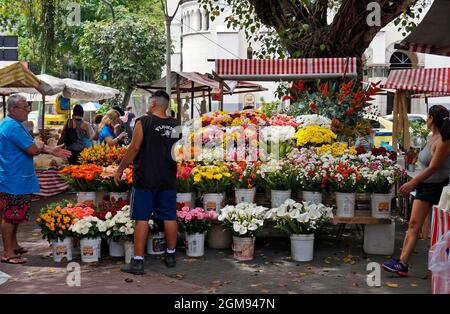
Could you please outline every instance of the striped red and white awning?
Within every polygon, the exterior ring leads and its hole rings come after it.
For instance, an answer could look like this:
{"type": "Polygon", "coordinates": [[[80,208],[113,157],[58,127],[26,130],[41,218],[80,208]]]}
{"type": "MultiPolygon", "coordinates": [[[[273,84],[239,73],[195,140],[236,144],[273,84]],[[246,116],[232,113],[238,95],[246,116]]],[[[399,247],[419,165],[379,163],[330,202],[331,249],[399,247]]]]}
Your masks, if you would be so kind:
{"type": "Polygon", "coordinates": [[[384,87],[388,89],[393,89],[409,91],[422,94],[429,96],[450,96],[450,68],[431,68],[425,69],[420,69],[392,70],[389,75],[385,84],[384,87]]]}
{"type": "Polygon", "coordinates": [[[422,20],[406,38],[402,40],[397,49],[406,50],[414,52],[439,55],[450,56],[450,32],[448,31],[450,27],[450,20],[449,16],[450,8],[450,0],[434,0],[431,7],[423,18],[422,20]]]}
{"type": "Polygon", "coordinates": [[[303,59],[220,59],[216,60],[216,72],[222,79],[229,80],[256,80],[260,81],[267,80],[289,80],[304,79],[327,78],[332,78],[345,76],[350,77],[357,76],[357,63],[356,58],[307,58],[303,59]]]}
{"type": "Polygon", "coordinates": [[[34,195],[42,196],[46,197],[55,195],[63,192],[67,190],[69,186],[63,179],[60,175],[58,170],[54,169],[47,170],[36,170],[37,175],[40,188],[40,192],[34,195]]]}
{"type": "Polygon", "coordinates": [[[432,46],[434,45],[424,44],[413,43],[405,42],[407,43],[402,43],[395,47],[398,49],[419,53],[432,54],[450,56],[450,51],[444,49],[440,47],[432,46]]]}

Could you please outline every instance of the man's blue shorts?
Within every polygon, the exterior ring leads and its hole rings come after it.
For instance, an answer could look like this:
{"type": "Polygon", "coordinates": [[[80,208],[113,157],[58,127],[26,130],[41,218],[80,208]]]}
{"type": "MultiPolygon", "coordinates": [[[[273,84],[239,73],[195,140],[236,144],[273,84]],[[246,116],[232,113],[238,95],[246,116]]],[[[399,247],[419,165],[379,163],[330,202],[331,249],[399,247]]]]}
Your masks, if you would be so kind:
{"type": "Polygon", "coordinates": [[[156,218],[163,220],[177,220],[176,209],[176,190],[160,190],[150,191],[133,188],[132,191],[130,205],[131,203],[131,220],[143,220],[147,221],[151,218],[153,212],[156,218]]]}

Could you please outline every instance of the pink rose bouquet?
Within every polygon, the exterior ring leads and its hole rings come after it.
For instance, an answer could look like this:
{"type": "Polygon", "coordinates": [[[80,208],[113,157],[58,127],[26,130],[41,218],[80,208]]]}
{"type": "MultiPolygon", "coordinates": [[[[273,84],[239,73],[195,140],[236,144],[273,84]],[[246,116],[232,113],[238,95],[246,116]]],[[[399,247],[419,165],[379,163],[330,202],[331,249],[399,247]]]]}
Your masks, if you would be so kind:
{"type": "Polygon", "coordinates": [[[218,215],[213,211],[207,211],[202,208],[197,208],[191,209],[188,207],[183,207],[177,211],[177,216],[180,228],[180,229],[188,234],[203,233],[209,230],[211,226],[213,221],[217,220],[218,215]]]}

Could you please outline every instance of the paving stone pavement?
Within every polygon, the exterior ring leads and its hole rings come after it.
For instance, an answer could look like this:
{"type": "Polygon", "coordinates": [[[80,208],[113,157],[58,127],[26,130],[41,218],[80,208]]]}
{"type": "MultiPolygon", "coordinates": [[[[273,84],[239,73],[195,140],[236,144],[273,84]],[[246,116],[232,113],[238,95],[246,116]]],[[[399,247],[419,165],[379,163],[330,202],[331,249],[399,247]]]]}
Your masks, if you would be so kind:
{"type": "MultiPolygon", "coordinates": [[[[205,256],[198,258],[187,258],[182,245],[177,248],[177,268],[167,268],[159,256],[146,256],[146,275],[136,276],[120,272],[122,260],[109,257],[106,250],[101,251],[103,256],[100,262],[95,264],[84,264],[76,256],[74,261],[81,264],[81,287],[70,287],[66,281],[68,274],[65,263],[54,263],[50,255],[50,248],[47,242],[41,239],[38,226],[34,221],[40,208],[46,204],[66,198],[73,198],[75,194],[65,194],[32,203],[32,220],[19,227],[19,243],[31,251],[25,255],[30,261],[23,265],[0,264],[0,271],[12,277],[0,287],[0,293],[66,293],[70,294],[81,293],[160,293],[175,294],[232,293],[269,294],[273,293],[290,294],[347,294],[351,293],[378,294],[427,294],[431,293],[429,273],[426,267],[429,241],[419,240],[411,261],[410,276],[406,278],[401,278],[381,270],[381,287],[368,287],[366,280],[369,273],[366,269],[368,263],[373,262],[381,263],[391,258],[386,256],[367,255],[362,250],[362,239],[353,229],[349,230],[338,244],[334,244],[334,238],[328,235],[319,236],[315,242],[314,261],[305,263],[294,262],[290,257],[289,238],[256,238],[255,260],[243,262],[234,261],[231,250],[216,250],[206,248],[205,256]]],[[[395,257],[399,255],[406,225],[397,221],[395,257]]]]}

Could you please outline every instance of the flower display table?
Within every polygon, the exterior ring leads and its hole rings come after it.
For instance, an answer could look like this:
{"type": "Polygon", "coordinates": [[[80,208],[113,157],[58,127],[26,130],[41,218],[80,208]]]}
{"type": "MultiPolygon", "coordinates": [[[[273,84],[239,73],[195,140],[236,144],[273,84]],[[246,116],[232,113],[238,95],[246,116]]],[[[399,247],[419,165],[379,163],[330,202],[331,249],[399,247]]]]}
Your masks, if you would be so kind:
{"type": "MultiPolygon", "coordinates": [[[[395,226],[388,226],[393,224],[393,221],[389,218],[376,218],[372,216],[371,211],[359,210],[355,212],[355,217],[345,217],[335,216],[331,222],[331,223],[335,225],[340,224],[336,236],[335,243],[338,243],[341,239],[345,230],[346,224],[353,224],[357,226],[361,226],[361,228],[364,232],[364,238],[369,234],[367,233],[379,232],[387,237],[384,242],[389,252],[393,246],[395,238],[394,236],[389,236],[389,232],[386,230],[376,230],[386,228],[390,230],[391,227],[395,228],[395,226]],[[371,230],[365,230],[364,225],[370,225],[371,230]]],[[[378,254],[375,249],[372,253],[370,249],[368,251],[365,249],[366,252],[370,254],[378,254]]],[[[371,246],[367,241],[370,241],[370,239],[364,239],[365,243],[371,246]]]]}
{"type": "Polygon", "coordinates": [[[40,192],[34,195],[40,196],[47,197],[55,195],[63,192],[67,190],[69,186],[60,175],[58,169],[51,168],[49,169],[37,169],[36,172],[40,188],[40,192]]]}

